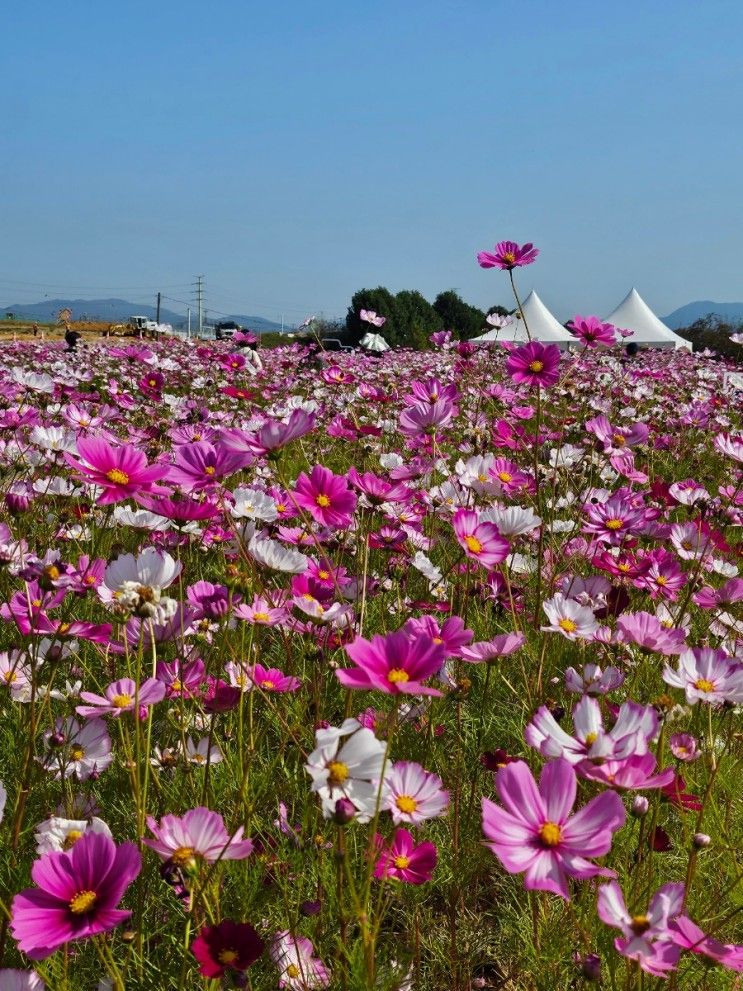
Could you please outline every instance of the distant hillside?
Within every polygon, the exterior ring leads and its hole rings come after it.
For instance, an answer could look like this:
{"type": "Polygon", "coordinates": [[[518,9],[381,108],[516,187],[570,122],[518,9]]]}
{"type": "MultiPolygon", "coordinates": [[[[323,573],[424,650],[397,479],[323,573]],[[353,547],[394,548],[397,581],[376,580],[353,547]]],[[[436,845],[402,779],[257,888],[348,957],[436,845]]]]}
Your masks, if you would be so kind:
{"type": "Polygon", "coordinates": [[[690,326],[697,320],[711,314],[716,315],[731,323],[737,323],[743,321],[743,302],[719,303],[712,301],[705,300],[691,302],[679,308],[669,315],[662,318],[663,322],[673,330],[690,326]]]}
{"type": "MultiPolygon", "coordinates": [[[[156,313],[155,306],[112,298],[110,299],[48,299],[37,303],[11,304],[0,308],[0,320],[8,313],[12,313],[16,318],[47,322],[55,320],[59,311],[65,308],[72,310],[73,319],[103,320],[113,323],[125,322],[131,315],[141,315],[154,320],[156,313]]],[[[219,316],[219,319],[231,319],[258,332],[280,330],[280,324],[258,316],[235,314],[228,317],[219,316]]],[[[176,327],[185,326],[187,317],[161,306],[160,318],[162,323],[168,323],[176,327]]],[[[196,322],[196,311],[192,309],[192,327],[196,322]]],[[[210,314],[209,323],[214,322],[210,314]]]]}

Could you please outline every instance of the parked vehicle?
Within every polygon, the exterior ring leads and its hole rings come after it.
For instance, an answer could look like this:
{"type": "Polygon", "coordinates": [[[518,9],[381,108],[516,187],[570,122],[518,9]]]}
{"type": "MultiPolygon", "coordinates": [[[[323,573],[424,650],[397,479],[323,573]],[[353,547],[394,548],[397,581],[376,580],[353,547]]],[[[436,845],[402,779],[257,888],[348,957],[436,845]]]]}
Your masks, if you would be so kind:
{"type": "Polygon", "coordinates": [[[128,322],[130,327],[139,332],[156,332],[158,328],[157,322],[141,315],[134,315],[129,317],[128,322]]]}
{"type": "Polygon", "coordinates": [[[237,323],[233,321],[225,321],[216,323],[214,328],[216,340],[228,340],[234,337],[235,333],[241,331],[242,327],[237,323]]]}

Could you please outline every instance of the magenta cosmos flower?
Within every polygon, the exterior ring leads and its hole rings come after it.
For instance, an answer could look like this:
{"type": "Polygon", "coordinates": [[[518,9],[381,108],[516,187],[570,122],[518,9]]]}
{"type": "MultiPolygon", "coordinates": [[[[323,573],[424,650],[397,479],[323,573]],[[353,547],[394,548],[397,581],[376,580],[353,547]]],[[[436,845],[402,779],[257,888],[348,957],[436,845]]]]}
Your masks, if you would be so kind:
{"type": "Polygon", "coordinates": [[[474,510],[460,509],[453,515],[452,524],[458,541],[465,551],[466,556],[476,561],[484,567],[490,569],[505,560],[508,555],[510,548],[509,542],[503,537],[495,524],[486,521],[480,522],[478,513],[474,510]]]}
{"type": "Polygon", "coordinates": [[[107,834],[87,831],[73,846],[69,852],[52,852],[38,859],[32,867],[32,878],[37,887],[22,891],[13,899],[11,930],[20,950],[33,960],[43,959],[68,942],[111,930],[130,916],[130,912],[116,908],[126,889],[142,869],[140,855],[134,843],[125,843],[118,847],[107,834]]]}
{"type": "Polygon", "coordinates": [[[345,478],[337,475],[321,465],[315,465],[309,477],[303,472],[297,479],[294,494],[296,504],[307,511],[315,520],[324,526],[337,528],[346,527],[350,524],[356,504],[356,496],[349,488],[345,478]]]}
{"type": "Polygon", "coordinates": [[[76,706],[76,712],[85,718],[96,718],[108,715],[119,717],[125,712],[132,712],[136,706],[145,707],[155,704],[163,699],[166,693],[166,686],[162,681],[155,678],[146,679],[138,688],[135,681],[125,678],[111,683],[105,690],[104,696],[82,691],[79,696],[89,705],[76,706]]]}
{"type": "Polygon", "coordinates": [[[239,827],[232,836],[227,832],[222,816],[204,807],[198,807],[187,812],[181,817],[173,815],[163,815],[159,825],[152,816],[147,819],[148,826],[156,839],[144,839],[144,843],[154,850],[165,860],[171,861],[177,866],[185,866],[201,859],[209,863],[227,859],[231,860],[244,859],[252,853],[254,845],[251,839],[243,839],[243,827],[239,827]]]}
{"type": "Polygon", "coordinates": [[[599,345],[610,346],[614,344],[616,340],[615,336],[616,328],[611,324],[603,322],[595,316],[577,316],[570,322],[569,327],[578,339],[582,341],[587,348],[593,349],[599,345]]]}
{"type": "Polygon", "coordinates": [[[646,912],[632,916],[627,909],[621,889],[615,881],[599,888],[597,908],[599,917],[605,924],[621,930],[623,935],[615,939],[615,947],[620,954],[638,962],[643,970],[655,976],[665,977],[677,964],[680,954],[680,950],[674,941],[668,925],[682,912],[685,886],[680,883],[668,883],[659,888],[653,896],[646,912]]]}
{"type": "Polygon", "coordinates": [[[423,686],[422,682],[436,674],[444,664],[447,655],[443,644],[437,644],[430,637],[421,636],[411,639],[400,630],[383,636],[375,635],[370,641],[360,637],[344,648],[357,668],[335,670],[338,679],[346,688],[376,690],[391,694],[404,694],[440,696],[441,692],[435,689],[423,686]]]}
{"type": "Polygon", "coordinates": [[[540,386],[548,388],[554,385],[559,377],[560,350],[557,345],[551,344],[545,345],[538,341],[532,341],[511,351],[506,362],[506,368],[513,381],[518,384],[524,384],[534,387],[540,386]]]}
{"type": "Polygon", "coordinates": [[[395,833],[390,845],[383,847],[374,870],[374,876],[379,879],[390,878],[412,884],[422,884],[430,880],[437,861],[437,848],[433,842],[424,842],[417,845],[407,830],[399,828],[395,833]]]}
{"type": "Polygon", "coordinates": [[[200,965],[199,972],[203,976],[214,979],[223,977],[228,970],[244,973],[262,954],[266,946],[252,925],[245,923],[237,923],[226,920],[217,925],[203,927],[190,947],[200,965]]]}
{"type": "Polygon", "coordinates": [[[79,436],[77,440],[78,460],[65,452],[65,458],[72,467],[78,470],[80,479],[100,487],[104,490],[97,500],[98,505],[110,504],[140,493],[152,491],[153,483],[164,477],[169,468],[163,465],[148,465],[144,453],[132,445],[124,444],[116,448],[101,438],[79,436]]]}
{"type": "Polygon", "coordinates": [[[615,873],[597,866],[588,859],[606,854],[610,850],[613,833],[625,823],[626,814],[622,801],[614,792],[606,792],[594,798],[574,815],[570,815],[575,802],[577,788],[575,771],[567,761],[561,758],[544,765],[538,788],[526,763],[520,760],[509,764],[496,773],[496,788],[504,809],[486,798],[482,800],[484,832],[489,846],[510,874],[525,873],[524,887],[528,890],[546,890],[569,900],[567,878],[614,877],[615,873]]]}
{"type": "Polygon", "coordinates": [[[512,241],[502,241],[495,245],[494,252],[479,252],[476,259],[482,268],[498,268],[502,270],[511,270],[516,267],[521,267],[535,262],[540,250],[535,248],[532,243],[526,243],[521,246],[512,241]]]}

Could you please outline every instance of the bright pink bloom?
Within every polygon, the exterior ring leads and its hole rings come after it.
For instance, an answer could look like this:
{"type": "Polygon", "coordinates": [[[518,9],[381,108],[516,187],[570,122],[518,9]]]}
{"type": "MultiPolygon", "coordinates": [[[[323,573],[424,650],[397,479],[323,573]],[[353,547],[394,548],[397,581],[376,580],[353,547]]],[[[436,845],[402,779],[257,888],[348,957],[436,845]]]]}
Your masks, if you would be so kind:
{"type": "Polygon", "coordinates": [[[655,615],[641,611],[636,613],[626,613],[620,616],[617,621],[617,638],[620,642],[633,643],[646,650],[666,655],[681,654],[686,648],[685,644],[686,634],[684,630],[675,628],[669,629],[663,626],[655,615]]]}
{"type": "Polygon", "coordinates": [[[696,738],[690,734],[686,733],[682,733],[672,735],[669,740],[669,747],[674,757],[682,762],[691,763],[701,756],[696,738]]]}
{"type": "Polygon", "coordinates": [[[383,691],[389,694],[400,694],[441,696],[438,690],[423,686],[422,682],[439,672],[446,659],[446,650],[442,644],[437,644],[429,636],[419,636],[412,641],[402,629],[384,636],[376,635],[370,641],[360,637],[344,648],[357,668],[335,670],[336,677],[347,688],[383,691]]]}
{"type": "Polygon", "coordinates": [[[199,492],[213,487],[229,476],[248,464],[253,460],[252,455],[240,453],[221,445],[216,447],[205,440],[175,447],[175,464],[168,469],[168,481],[187,492],[199,492]]]}
{"type": "Polygon", "coordinates": [[[298,506],[306,510],[321,525],[336,528],[346,527],[350,524],[356,505],[356,496],[349,488],[345,478],[320,465],[315,465],[309,477],[302,472],[297,480],[293,497],[298,506]]]}
{"type": "Polygon", "coordinates": [[[743,971],[743,946],[730,944],[722,944],[704,933],[691,919],[683,915],[679,915],[668,925],[671,937],[675,944],[685,950],[704,955],[725,967],[738,972],[743,971]]]}
{"type": "Polygon", "coordinates": [[[437,861],[437,848],[433,842],[424,842],[416,845],[410,832],[400,827],[395,833],[390,846],[383,846],[374,871],[374,876],[379,879],[390,878],[412,884],[423,884],[430,880],[437,861]]]}
{"type": "Polygon", "coordinates": [[[579,774],[584,778],[600,782],[616,790],[641,790],[667,787],[673,780],[675,776],[674,768],[667,768],[654,774],[656,763],[656,757],[649,752],[638,756],[632,756],[626,759],[610,759],[601,764],[594,764],[590,761],[581,762],[577,768],[579,774]]]}
{"type": "Polygon", "coordinates": [[[598,345],[611,346],[616,342],[615,334],[617,329],[611,324],[603,322],[595,316],[575,316],[568,326],[570,330],[584,343],[587,348],[595,349],[598,345]]]}
{"type": "Polygon", "coordinates": [[[506,362],[506,370],[516,384],[527,384],[532,387],[551,387],[558,381],[559,375],[560,351],[556,345],[552,344],[545,345],[538,341],[533,341],[512,350],[506,362]]]}
{"type": "Polygon", "coordinates": [[[465,552],[466,556],[476,561],[482,566],[489,569],[502,562],[506,559],[510,550],[509,542],[502,536],[496,525],[490,522],[480,522],[479,515],[475,510],[459,509],[452,518],[452,524],[458,540],[465,552]]]}
{"type": "Polygon", "coordinates": [[[457,655],[469,663],[476,663],[489,662],[496,658],[509,655],[520,649],[527,638],[522,633],[513,632],[499,635],[489,641],[479,642],[461,647],[457,655]]]}
{"type": "Polygon", "coordinates": [[[80,698],[90,704],[76,707],[76,712],[85,718],[98,718],[108,714],[118,719],[123,713],[135,711],[135,707],[147,707],[161,701],[166,694],[166,687],[163,682],[155,678],[146,679],[138,688],[135,681],[125,678],[111,683],[105,690],[104,696],[88,692],[80,692],[80,698]]]}
{"type": "Polygon", "coordinates": [[[399,417],[399,429],[406,437],[415,437],[421,434],[433,434],[440,428],[447,426],[455,414],[455,408],[448,399],[441,399],[431,403],[418,402],[402,411],[399,417]]]}
{"type": "Polygon", "coordinates": [[[243,839],[243,827],[239,827],[232,836],[227,832],[222,816],[204,807],[198,807],[187,812],[181,817],[173,815],[164,815],[159,824],[152,816],[147,819],[148,826],[156,839],[144,839],[144,843],[156,851],[163,860],[171,861],[177,866],[182,867],[200,859],[210,863],[220,860],[235,860],[248,858],[255,847],[251,839],[243,839]]]}
{"type": "Polygon", "coordinates": [[[68,942],[109,931],[130,916],[131,912],[116,908],[126,889],[142,869],[140,855],[134,843],[125,843],[118,847],[107,834],[86,831],[68,852],[52,852],[38,859],[32,867],[32,877],[37,887],[22,891],[13,899],[11,930],[20,950],[33,960],[43,959],[68,942]]]}
{"type": "Polygon", "coordinates": [[[79,460],[65,452],[65,459],[73,468],[77,469],[81,480],[100,487],[104,490],[97,500],[98,505],[110,504],[153,489],[153,483],[164,477],[168,470],[167,466],[157,464],[148,466],[145,454],[133,445],[124,444],[116,448],[101,438],[79,436],[77,440],[79,460]]]}
{"type": "Polygon", "coordinates": [[[260,596],[256,596],[251,604],[240,604],[234,611],[234,617],[256,625],[274,626],[285,621],[289,615],[285,607],[275,607],[266,599],[260,596]]]}
{"type": "Polygon", "coordinates": [[[286,675],[277,668],[267,668],[257,663],[252,668],[248,668],[246,672],[248,679],[256,686],[265,692],[276,693],[292,692],[297,690],[301,683],[299,678],[286,675]]]}
{"type": "Polygon", "coordinates": [[[524,885],[527,890],[547,890],[569,900],[567,877],[583,879],[596,876],[615,877],[615,873],[599,867],[587,859],[608,854],[614,832],[625,823],[626,813],[620,798],[613,792],[606,792],[594,798],[574,815],[570,815],[576,799],[577,788],[575,771],[566,760],[559,759],[544,765],[538,788],[526,763],[517,761],[502,768],[496,775],[496,789],[505,809],[483,798],[483,828],[489,846],[510,874],[526,873],[524,885]]]}
{"type": "Polygon", "coordinates": [[[482,268],[492,268],[496,267],[502,270],[511,270],[516,267],[522,267],[534,262],[539,253],[539,249],[534,248],[532,243],[526,243],[521,246],[512,241],[502,241],[495,245],[494,253],[482,251],[477,254],[477,261],[482,268]]]}
{"type": "Polygon", "coordinates": [[[440,627],[436,621],[431,615],[407,620],[403,628],[405,633],[412,638],[421,635],[428,636],[436,643],[442,644],[447,652],[447,657],[459,656],[461,651],[473,638],[473,631],[465,628],[463,620],[457,616],[448,617],[440,627]]]}

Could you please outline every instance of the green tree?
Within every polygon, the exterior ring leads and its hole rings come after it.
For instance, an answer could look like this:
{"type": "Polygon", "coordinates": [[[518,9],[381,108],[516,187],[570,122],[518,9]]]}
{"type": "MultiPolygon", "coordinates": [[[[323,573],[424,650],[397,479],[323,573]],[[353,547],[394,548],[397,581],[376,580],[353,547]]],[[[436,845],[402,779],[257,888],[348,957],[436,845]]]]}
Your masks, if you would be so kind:
{"type": "Polygon", "coordinates": [[[468,340],[482,333],[485,326],[485,312],[465,302],[454,289],[439,293],[432,306],[441,319],[444,329],[454,331],[456,336],[463,340],[468,340]]]}
{"type": "Polygon", "coordinates": [[[428,339],[431,334],[442,329],[442,322],[440,316],[429,302],[417,291],[404,290],[398,293],[395,298],[396,310],[396,339],[393,341],[389,334],[385,335],[390,343],[415,348],[421,350],[430,347],[428,339]]]}

